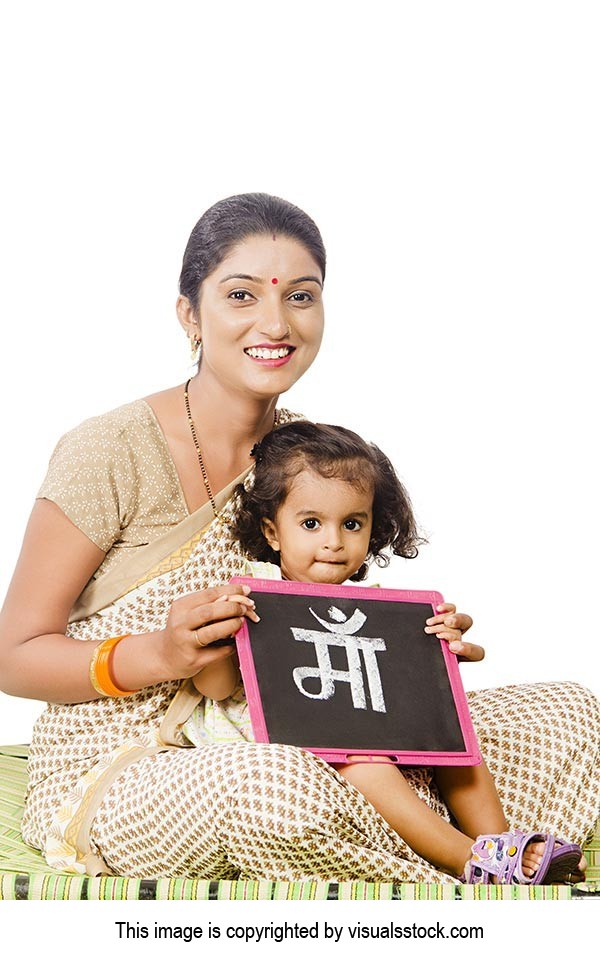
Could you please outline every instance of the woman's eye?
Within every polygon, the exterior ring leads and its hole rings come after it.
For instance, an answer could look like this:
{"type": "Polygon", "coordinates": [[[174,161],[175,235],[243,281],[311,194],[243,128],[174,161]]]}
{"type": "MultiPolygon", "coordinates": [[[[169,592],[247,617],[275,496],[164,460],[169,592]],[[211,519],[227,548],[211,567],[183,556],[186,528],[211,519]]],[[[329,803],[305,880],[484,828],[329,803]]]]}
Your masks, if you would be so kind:
{"type": "Polygon", "coordinates": [[[296,303],[302,304],[303,303],[309,303],[313,301],[313,297],[308,292],[304,291],[299,291],[291,294],[288,299],[296,303]]]}
{"type": "Polygon", "coordinates": [[[315,518],[307,518],[302,523],[302,527],[308,530],[316,530],[319,526],[319,521],[315,518]]]}
{"type": "Polygon", "coordinates": [[[352,531],[356,531],[361,529],[361,525],[359,521],[355,519],[349,519],[344,523],[344,527],[348,530],[352,531]]]}
{"type": "Polygon", "coordinates": [[[252,295],[248,291],[242,290],[235,290],[229,293],[228,298],[235,300],[239,302],[243,302],[251,299],[252,295]]]}

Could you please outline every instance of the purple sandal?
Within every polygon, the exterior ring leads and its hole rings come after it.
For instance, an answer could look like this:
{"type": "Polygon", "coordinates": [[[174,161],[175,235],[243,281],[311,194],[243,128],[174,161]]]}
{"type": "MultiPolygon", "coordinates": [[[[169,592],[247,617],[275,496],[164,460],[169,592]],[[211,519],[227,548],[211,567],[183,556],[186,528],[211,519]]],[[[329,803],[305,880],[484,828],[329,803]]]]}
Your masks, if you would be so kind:
{"type": "Polygon", "coordinates": [[[495,884],[550,884],[558,882],[566,882],[567,877],[576,869],[582,856],[582,852],[579,846],[555,839],[552,834],[544,833],[514,831],[495,835],[479,835],[472,847],[473,856],[467,864],[466,873],[460,880],[470,884],[493,884],[493,876],[497,880],[495,884]],[[541,862],[533,876],[524,876],[522,869],[522,857],[527,845],[537,841],[546,842],[541,862]]]}
{"type": "MultiPolygon", "coordinates": [[[[571,882],[571,876],[578,867],[583,854],[581,848],[575,844],[567,843],[563,840],[559,839],[555,839],[555,846],[553,850],[547,872],[544,878],[544,884],[551,884],[571,882]]],[[[576,881],[584,880],[583,878],[576,879],[576,881]]]]}

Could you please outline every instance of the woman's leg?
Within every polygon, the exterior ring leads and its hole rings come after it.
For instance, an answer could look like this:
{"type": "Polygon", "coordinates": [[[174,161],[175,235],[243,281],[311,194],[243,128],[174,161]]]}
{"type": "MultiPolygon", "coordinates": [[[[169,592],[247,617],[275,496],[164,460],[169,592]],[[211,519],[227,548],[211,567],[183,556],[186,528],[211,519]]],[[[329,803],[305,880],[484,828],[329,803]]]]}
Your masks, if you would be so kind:
{"type": "MultiPolygon", "coordinates": [[[[557,838],[583,845],[593,831],[599,813],[600,781],[600,703],[593,693],[576,683],[558,682],[508,686],[468,694],[470,711],[482,752],[486,758],[511,827],[553,833],[557,838]]],[[[579,880],[585,876],[585,860],[581,859],[579,880]]],[[[540,856],[544,847],[539,845],[533,850],[540,856]]]]}
{"type": "Polygon", "coordinates": [[[469,694],[469,706],[482,753],[489,767],[508,821],[511,828],[551,832],[559,838],[582,845],[593,830],[597,818],[600,793],[600,704],[591,692],[574,683],[540,683],[491,689],[469,694]]]}
{"type": "MultiPolygon", "coordinates": [[[[428,865],[409,848],[358,791],[321,759],[291,746],[237,743],[207,748],[167,752],[133,763],[112,785],[99,808],[91,830],[91,839],[115,873],[137,877],[177,876],[215,878],[368,880],[386,882],[448,882],[452,879],[428,865]]],[[[426,787],[415,775],[418,790],[426,797],[426,787]]],[[[444,811],[433,795],[432,803],[444,811]]]]}
{"type": "MultiPolygon", "coordinates": [[[[129,876],[192,876],[201,878],[360,879],[375,881],[450,881],[413,853],[362,795],[319,758],[287,746],[239,744],[161,754],[131,765],[112,785],[99,809],[92,828],[92,838],[115,871],[129,876]]],[[[581,844],[593,827],[597,815],[599,720],[598,703],[590,693],[573,684],[511,686],[470,695],[470,706],[481,748],[495,781],[510,825],[516,828],[535,828],[581,844]]],[[[405,773],[423,799],[445,817],[445,808],[423,780],[423,770],[405,773]]]]}

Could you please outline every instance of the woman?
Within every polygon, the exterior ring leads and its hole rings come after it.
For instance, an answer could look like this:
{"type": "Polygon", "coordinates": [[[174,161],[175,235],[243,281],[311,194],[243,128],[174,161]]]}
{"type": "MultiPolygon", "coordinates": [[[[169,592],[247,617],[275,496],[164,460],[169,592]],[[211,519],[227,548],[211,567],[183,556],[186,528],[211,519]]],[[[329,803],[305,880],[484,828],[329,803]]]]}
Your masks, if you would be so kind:
{"type": "MultiPolygon", "coordinates": [[[[241,569],[242,557],[228,530],[230,491],[249,469],[251,447],[276,423],[295,416],[276,407],[277,398],[305,372],[317,354],[322,336],[325,253],[317,227],[301,210],[268,195],[240,195],[215,204],[194,227],[184,257],[176,312],[194,350],[202,345],[202,362],[187,391],[181,385],[86,422],[59,442],[32,513],[22,551],[0,620],[1,668],[6,692],[50,701],[34,731],[23,833],[57,869],[140,876],[257,877],[440,881],[448,878],[417,857],[356,790],[323,761],[294,747],[226,742],[219,705],[214,706],[214,744],[202,749],[176,747],[181,739],[168,709],[183,680],[232,653],[232,645],[210,650],[206,646],[235,632],[250,609],[245,599],[223,600],[223,584],[241,569]]],[[[511,822],[534,824],[581,842],[594,821],[593,747],[598,743],[589,721],[598,714],[591,697],[575,686],[531,686],[486,693],[472,698],[473,719],[511,822]],[[556,729],[542,733],[539,718],[556,720],[556,729]],[[586,732],[578,722],[583,711],[589,718],[586,732]],[[538,730],[527,728],[527,711],[538,730]]],[[[428,803],[449,817],[430,787],[427,772],[418,769],[411,778],[428,803]]],[[[471,621],[450,607],[439,619],[456,640],[471,621]]],[[[462,655],[477,660],[482,651],[461,641],[462,655]]]]}

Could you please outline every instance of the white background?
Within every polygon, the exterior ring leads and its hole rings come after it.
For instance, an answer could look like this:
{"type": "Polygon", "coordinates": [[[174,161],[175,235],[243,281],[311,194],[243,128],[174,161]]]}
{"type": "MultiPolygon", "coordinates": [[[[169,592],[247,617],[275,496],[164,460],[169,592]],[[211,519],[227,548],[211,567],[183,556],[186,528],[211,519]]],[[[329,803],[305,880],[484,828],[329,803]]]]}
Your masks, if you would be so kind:
{"type": "MultiPolygon", "coordinates": [[[[597,687],[595,622],[598,471],[596,405],[600,191],[598,24],[593,3],[313,3],[292,9],[276,2],[219,6],[188,2],[4,5],[0,59],[4,92],[1,243],[3,514],[0,591],[8,584],[30,507],[57,437],[83,419],[186,378],[188,348],[173,311],[182,252],[194,222],[212,202],[233,193],[259,189],[284,196],[307,210],[320,225],[329,253],[326,289],[327,333],[319,360],[285,400],[290,407],[318,420],[349,425],[383,446],[407,485],[429,543],[415,562],[396,562],[379,580],[388,585],[437,589],[477,619],[470,636],[488,646],[487,661],[462,671],[468,688],[534,680],[575,679],[597,687]]],[[[0,695],[0,742],[26,741],[40,706],[0,695]]]]}
{"type": "MultiPolygon", "coordinates": [[[[278,194],[305,208],[320,225],[329,253],[326,289],[327,334],[319,360],[285,403],[315,419],[349,425],[381,445],[403,476],[430,542],[416,562],[398,562],[380,579],[388,585],[438,589],[476,617],[472,637],[489,647],[486,662],[463,670],[467,688],[547,679],[575,679],[598,689],[595,615],[598,526],[596,345],[600,206],[598,7],[584,2],[357,2],[249,3],[70,2],[1,4],[0,67],[3,96],[0,192],[3,498],[0,593],[7,587],[30,507],[57,437],[83,419],[185,379],[188,347],[173,312],[181,255],[191,228],[204,209],[223,196],[255,189],[278,194]]],[[[0,695],[0,743],[27,741],[40,705],[0,695]]]]}

